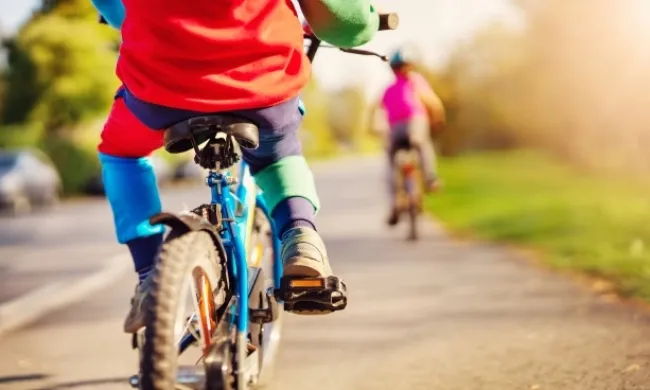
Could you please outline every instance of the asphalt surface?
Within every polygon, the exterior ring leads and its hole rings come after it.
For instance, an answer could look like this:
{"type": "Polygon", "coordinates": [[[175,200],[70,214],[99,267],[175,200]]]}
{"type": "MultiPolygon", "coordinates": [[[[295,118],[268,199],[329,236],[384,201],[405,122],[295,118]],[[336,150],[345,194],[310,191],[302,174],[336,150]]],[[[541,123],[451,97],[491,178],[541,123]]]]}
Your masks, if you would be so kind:
{"type": "MultiPolygon", "coordinates": [[[[111,257],[126,254],[125,249],[116,243],[116,238],[111,221],[112,217],[108,204],[102,198],[73,200],[50,210],[40,210],[30,215],[18,218],[0,216],[0,304],[16,298],[45,284],[56,282],[72,283],[78,278],[101,269],[111,257]]],[[[177,210],[204,201],[209,194],[202,188],[194,186],[190,188],[184,187],[168,190],[164,195],[165,206],[172,210],[177,210]]]]}
{"type": "MultiPolygon", "coordinates": [[[[382,225],[385,212],[380,160],[368,159],[319,165],[315,170],[323,205],[318,221],[336,272],[348,282],[350,304],[344,312],[324,317],[287,316],[275,379],[268,389],[441,390],[525,390],[615,390],[650,389],[650,331],[648,315],[594,295],[566,278],[543,271],[502,249],[487,245],[454,242],[432,223],[425,224],[423,241],[413,244],[405,241],[405,226],[391,232],[382,225]]],[[[136,354],[130,350],[129,337],[121,333],[121,325],[133,287],[134,277],[127,269],[117,279],[77,302],[47,315],[31,325],[0,336],[0,389],[127,389],[126,378],[136,371],[136,354]]],[[[5,298],[53,275],[70,281],[125,250],[114,244],[107,206],[99,200],[66,205],[47,217],[12,222],[0,221],[0,284],[5,298]],[[28,229],[38,220],[35,234],[28,229]]],[[[204,188],[168,190],[165,195],[165,208],[177,211],[185,202],[203,201],[204,188]]]]}

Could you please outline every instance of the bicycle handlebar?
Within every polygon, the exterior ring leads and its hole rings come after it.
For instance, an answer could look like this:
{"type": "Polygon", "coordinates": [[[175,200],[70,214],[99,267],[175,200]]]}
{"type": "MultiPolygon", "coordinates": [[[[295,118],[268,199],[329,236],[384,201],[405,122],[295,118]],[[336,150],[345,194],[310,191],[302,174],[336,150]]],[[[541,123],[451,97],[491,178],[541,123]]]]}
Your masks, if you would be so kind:
{"type": "Polygon", "coordinates": [[[398,28],[399,22],[399,18],[397,13],[389,13],[385,14],[379,14],[379,26],[378,31],[394,30],[398,28]]]}
{"type": "MultiPolygon", "coordinates": [[[[399,24],[399,18],[397,13],[388,13],[384,14],[379,14],[379,22],[378,31],[395,30],[399,24]]],[[[317,51],[321,46],[321,40],[312,33],[310,32],[304,34],[304,38],[311,41],[310,45],[307,51],[307,56],[312,63],[317,51]]],[[[351,49],[337,48],[341,51],[352,54],[376,56],[387,62],[387,57],[383,55],[370,51],[359,49],[351,49]]],[[[331,45],[326,47],[332,47],[331,45]]]]}

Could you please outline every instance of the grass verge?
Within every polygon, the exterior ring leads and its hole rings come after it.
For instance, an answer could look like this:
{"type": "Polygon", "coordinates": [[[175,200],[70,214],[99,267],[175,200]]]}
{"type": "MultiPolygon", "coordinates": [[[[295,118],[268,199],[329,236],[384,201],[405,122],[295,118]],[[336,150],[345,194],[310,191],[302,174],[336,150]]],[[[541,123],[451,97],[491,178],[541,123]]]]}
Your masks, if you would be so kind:
{"type": "Polygon", "coordinates": [[[528,151],[484,153],[442,160],[439,169],[445,184],[444,190],[427,199],[426,208],[452,230],[483,239],[514,244],[539,250],[543,261],[555,268],[581,272],[606,279],[614,283],[619,293],[626,296],[636,296],[650,302],[650,186],[615,178],[600,178],[580,172],[539,153],[528,151]]]}

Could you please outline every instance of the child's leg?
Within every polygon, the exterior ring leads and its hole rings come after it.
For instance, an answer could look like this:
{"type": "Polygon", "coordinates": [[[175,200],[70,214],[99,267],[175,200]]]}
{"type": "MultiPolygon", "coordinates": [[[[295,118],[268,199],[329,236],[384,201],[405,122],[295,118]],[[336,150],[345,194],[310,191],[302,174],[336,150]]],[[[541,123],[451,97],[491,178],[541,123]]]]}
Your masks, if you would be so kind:
{"type": "Polygon", "coordinates": [[[397,184],[395,172],[395,158],[397,150],[397,143],[399,140],[400,135],[399,134],[404,132],[398,127],[392,129],[390,134],[388,135],[389,139],[387,153],[388,164],[387,181],[387,186],[389,193],[389,201],[392,208],[396,203],[397,184]]]}
{"type": "Polygon", "coordinates": [[[434,147],[429,134],[429,125],[426,118],[416,117],[411,120],[409,124],[409,132],[411,135],[412,143],[419,154],[421,169],[428,188],[429,188],[437,181],[436,168],[436,159],[434,147]]]}
{"type": "MultiPolygon", "coordinates": [[[[132,255],[135,269],[143,282],[154,265],[155,258],[162,243],[164,229],[162,225],[153,226],[148,223],[149,218],[162,210],[155,176],[151,163],[145,156],[162,146],[163,133],[149,129],[139,122],[125,106],[122,98],[117,98],[115,102],[103,131],[99,151],[106,196],[113,212],[114,221],[118,242],[127,245],[132,255]]],[[[133,306],[124,325],[125,331],[131,333],[143,326],[143,320],[140,308],[145,297],[147,283],[143,283],[136,291],[133,306]]]]}
{"type": "Polygon", "coordinates": [[[324,244],[316,231],[315,215],[319,207],[319,201],[312,172],[302,154],[301,144],[297,132],[300,125],[300,117],[278,129],[260,128],[260,147],[255,150],[244,150],[243,154],[260,188],[264,191],[264,195],[282,241],[282,257],[285,267],[285,275],[300,276],[328,276],[332,274],[324,244]]]}
{"type": "Polygon", "coordinates": [[[319,206],[319,202],[312,173],[302,154],[302,147],[297,135],[299,123],[291,123],[279,129],[260,129],[260,144],[257,150],[244,150],[243,155],[264,195],[279,230],[279,236],[282,237],[287,230],[291,228],[293,223],[302,224],[315,229],[315,213],[319,206]]]}
{"type": "Polygon", "coordinates": [[[388,156],[389,168],[387,177],[389,194],[390,208],[389,215],[387,219],[388,226],[395,226],[399,221],[399,213],[397,207],[397,177],[395,165],[395,158],[399,147],[404,144],[408,144],[409,141],[408,122],[394,124],[391,128],[389,136],[388,156]]]}
{"type": "MultiPolygon", "coordinates": [[[[396,150],[393,139],[392,135],[389,135],[389,144],[386,151],[387,165],[385,180],[386,180],[386,187],[388,191],[388,197],[390,209],[394,211],[396,203],[397,185],[395,170],[395,160],[396,150]]],[[[389,216],[389,221],[395,218],[391,217],[395,212],[391,210],[391,216],[389,216]]]]}
{"type": "Polygon", "coordinates": [[[272,217],[278,228],[278,232],[280,239],[289,229],[300,227],[310,228],[316,230],[314,205],[307,199],[300,196],[294,196],[281,200],[272,212],[272,217]]]}

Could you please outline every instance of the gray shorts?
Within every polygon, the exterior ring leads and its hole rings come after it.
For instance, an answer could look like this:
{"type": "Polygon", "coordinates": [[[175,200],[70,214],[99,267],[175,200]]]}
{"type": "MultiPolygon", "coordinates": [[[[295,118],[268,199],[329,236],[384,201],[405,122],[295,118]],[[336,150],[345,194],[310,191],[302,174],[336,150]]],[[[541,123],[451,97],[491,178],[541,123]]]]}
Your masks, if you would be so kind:
{"type": "Polygon", "coordinates": [[[392,126],[387,151],[389,162],[390,171],[392,172],[394,158],[398,150],[405,148],[416,150],[420,156],[421,168],[425,178],[430,181],[436,179],[436,159],[434,147],[429,134],[429,123],[427,117],[414,117],[407,121],[397,123],[392,126]]]}

